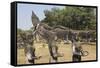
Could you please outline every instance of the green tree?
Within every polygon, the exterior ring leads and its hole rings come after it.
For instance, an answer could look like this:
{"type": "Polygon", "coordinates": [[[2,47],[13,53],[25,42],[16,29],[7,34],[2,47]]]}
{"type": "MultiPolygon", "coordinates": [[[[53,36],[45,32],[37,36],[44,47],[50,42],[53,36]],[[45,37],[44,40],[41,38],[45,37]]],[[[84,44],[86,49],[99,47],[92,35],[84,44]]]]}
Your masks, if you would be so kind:
{"type": "Polygon", "coordinates": [[[71,6],[73,7],[69,6],[67,6],[62,9],[56,8],[52,8],[52,10],[51,11],[47,10],[44,11],[45,17],[45,19],[41,21],[44,22],[51,26],[61,25],[67,27],[72,28],[70,29],[83,30],[89,30],[90,29],[95,30],[96,28],[96,17],[95,13],[94,8],[86,7],[75,7],[71,6]]]}

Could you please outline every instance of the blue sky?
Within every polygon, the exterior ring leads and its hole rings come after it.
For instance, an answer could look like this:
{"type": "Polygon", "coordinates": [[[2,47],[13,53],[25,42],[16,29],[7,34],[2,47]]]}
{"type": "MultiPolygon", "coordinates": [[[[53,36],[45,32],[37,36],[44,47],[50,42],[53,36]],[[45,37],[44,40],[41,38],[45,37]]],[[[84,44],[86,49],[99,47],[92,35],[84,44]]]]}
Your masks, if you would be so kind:
{"type": "Polygon", "coordinates": [[[45,19],[44,10],[51,10],[51,8],[57,7],[62,9],[63,8],[65,7],[63,6],[50,5],[46,5],[34,4],[24,4],[20,3],[16,6],[18,7],[17,10],[17,27],[25,30],[30,29],[28,28],[32,27],[32,23],[31,18],[32,12],[33,10],[36,15],[37,15],[40,20],[44,19],[44,17],[45,19]]]}

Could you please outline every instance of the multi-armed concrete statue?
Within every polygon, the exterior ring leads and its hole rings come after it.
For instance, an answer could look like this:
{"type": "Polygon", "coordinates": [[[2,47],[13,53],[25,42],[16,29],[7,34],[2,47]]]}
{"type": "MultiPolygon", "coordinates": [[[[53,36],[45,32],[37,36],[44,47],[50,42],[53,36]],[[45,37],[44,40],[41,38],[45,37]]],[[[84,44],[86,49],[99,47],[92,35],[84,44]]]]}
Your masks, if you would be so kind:
{"type": "Polygon", "coordinates": [[[32,12],[32,22],[34,29],[33,36],[36,32],[37,33],[44,39],[45,39],[48,44],[49,51],[52,58],[54,62],[57,62],[57,58],[61,55],[58,54],[58,48],[56,44],[56,36],[55,32],[51,31],[52,28],[46,24],[40,22],[38,18],[35,14],[36,13],[32,12]],[[49,31],[49,29],[50,29],[50,30],[49,31]]]}

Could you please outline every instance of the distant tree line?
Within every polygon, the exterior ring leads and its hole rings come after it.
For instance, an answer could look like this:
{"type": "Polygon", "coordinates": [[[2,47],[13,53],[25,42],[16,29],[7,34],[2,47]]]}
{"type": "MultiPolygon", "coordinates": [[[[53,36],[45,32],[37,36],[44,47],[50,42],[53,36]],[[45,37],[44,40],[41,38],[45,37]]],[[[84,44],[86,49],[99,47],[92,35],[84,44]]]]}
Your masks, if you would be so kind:
{"type": "Polygon", "coordinates": [[[95,30],[96,28],[96,13],[94,8],[88,7],[79,7],[67,6],[62,9],[57,8],[53,8],[50,10],[46,10],[44,11],[45,17],[46,18],[41,21],[45,23],[46,23],[50,26],[54,26],[61,25],[72,29],[79,30],[95,30]]]}

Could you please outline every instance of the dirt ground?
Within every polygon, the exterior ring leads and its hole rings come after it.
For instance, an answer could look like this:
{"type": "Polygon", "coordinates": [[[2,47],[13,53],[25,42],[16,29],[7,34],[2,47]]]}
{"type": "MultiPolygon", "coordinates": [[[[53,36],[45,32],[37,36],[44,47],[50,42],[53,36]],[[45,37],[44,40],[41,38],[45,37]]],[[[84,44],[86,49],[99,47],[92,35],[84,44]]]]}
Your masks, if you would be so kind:
{"type": "MultiPolygon", "coordinates": [[[[42,63],[49,63],[50,57],[50,56],[47,44],[43,43],[35,43],[35,47],[36,51],[35,52],[36,56],[41,56],[43,57],[37,60],[35,60],[35,64],[42,63]]],[[[63,57],[59,57],[58,60],[58,62],[71,62],[72,60],[72,51],[71,44],[66,44],[61,43],[57,44],[57,45],[59,49],[58,50],[59,53],[63,54],[63,57]]],[[[83,50],[90,52],[89,53],[89,55],[84,57],[82,57],[82,61],[92,60],[96,60],[96,44],[94,43],[92,44],[82,44],[83,50]]],[[[24,49],[17,49],[17,63],[20,64],[26,64],[25,59],[24,49]]]]}

